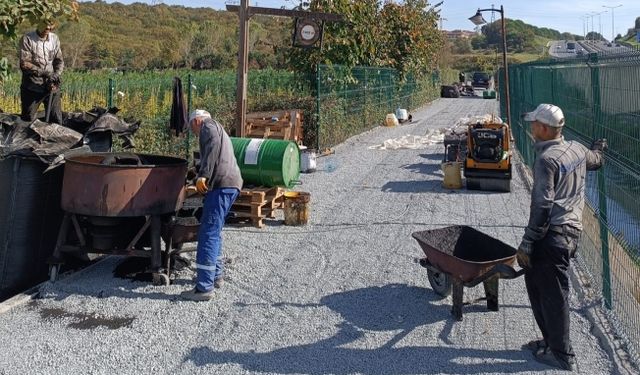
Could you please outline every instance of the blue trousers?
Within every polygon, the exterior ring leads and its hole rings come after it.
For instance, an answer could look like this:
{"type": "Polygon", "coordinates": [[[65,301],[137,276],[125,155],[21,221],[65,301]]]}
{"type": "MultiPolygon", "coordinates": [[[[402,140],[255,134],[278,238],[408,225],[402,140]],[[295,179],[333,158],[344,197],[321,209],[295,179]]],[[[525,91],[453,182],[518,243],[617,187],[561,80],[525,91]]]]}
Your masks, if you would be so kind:
{"type": "Polygon", "coordinates": [[[218,188],[205,193],[202,216],[200,222],[196,259],[197,277],[196,287],[198,291],[207,292],[213,289],[214,280],[222,276],[223,272],[222,253],[222,238],[221,234],[225,219],[233,203],[239,194],[239,190],[235,188],[218,188]]]}

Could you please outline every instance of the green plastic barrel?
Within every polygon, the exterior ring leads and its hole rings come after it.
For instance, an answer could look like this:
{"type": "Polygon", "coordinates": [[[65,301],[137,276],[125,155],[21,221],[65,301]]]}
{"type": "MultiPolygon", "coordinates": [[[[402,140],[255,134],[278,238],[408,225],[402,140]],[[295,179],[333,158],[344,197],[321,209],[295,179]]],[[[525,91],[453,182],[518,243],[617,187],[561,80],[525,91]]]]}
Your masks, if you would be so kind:
{"type": "Polygon", "coordinates": [[[289,188],[296,184],[299,180],[300,170],[300,152],[296,143],[290,141],[267,139],[239,138],[231,137],[231,141],[234,149],[234,153],[242,175],[245,184],[250,184],[264,186],[283,186],[289,188]]]}

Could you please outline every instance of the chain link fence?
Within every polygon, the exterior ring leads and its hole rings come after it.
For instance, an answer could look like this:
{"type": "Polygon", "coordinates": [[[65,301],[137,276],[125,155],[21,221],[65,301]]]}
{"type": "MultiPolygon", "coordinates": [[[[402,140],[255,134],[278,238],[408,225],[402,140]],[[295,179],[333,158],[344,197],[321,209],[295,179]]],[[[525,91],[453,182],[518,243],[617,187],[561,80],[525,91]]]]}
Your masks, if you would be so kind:
{"type": "Polygon", "coordinates": [[[455,72],[448,69],[442,72],[436,70],[430,75],[418,78],[410,74],[402,79],[395,69],[376,67],[358,67],[352,68],[336,65],[319,65],[317,73],[316,82],[317,120],[315,145],[319,150],[337,145],[352,136],[384,123],[387,114],[395,112],[398,107],[409,110],[415,109],[438,97],[440,92],[440,82],[455,82],[457,77],[455,72]]]}
{"type": "MultiPolygon", "coordinates": [[[[525,162],[531,167],[535,158],[529,125],[521,120],[520,115],[534,109],[539,103],[552,103],[563,109],[567,124],[563,133],[566,139],[578,141],[589,147],[593,139],[608,138],[609,148],[605,155],[606,165],[598,171],[588,173],[586,194],[588,206],[584,214],[584,230],[580,252],[580,262],[592,279],[587,288],[595,290],[619,335],[624,338],[635,361],[640,361],[640,98],[640,53],[633,51],[626,54],[609,55],[592,53],[586,58],[527,63],[509,67],[512,127],[517,147],[525,162]]],[[[506,113],[504,95],[500,96],[502,113],[506,113]]]]}

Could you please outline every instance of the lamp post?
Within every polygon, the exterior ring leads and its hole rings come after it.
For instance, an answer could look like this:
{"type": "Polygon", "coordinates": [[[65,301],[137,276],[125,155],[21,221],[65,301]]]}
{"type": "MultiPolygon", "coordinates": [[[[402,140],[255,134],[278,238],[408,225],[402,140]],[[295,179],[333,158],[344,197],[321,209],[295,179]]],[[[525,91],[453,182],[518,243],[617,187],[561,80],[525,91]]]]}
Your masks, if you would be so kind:
{"type": "Polygon", "coordinates": [[[602,39],[603,37],[602,33],[601,16],[602,14],[607,12],[606,9],[605,11],[599,12],[597,13],[599,22],[599,35],[602,39]]]}
{"type": "Polygon", "coordinates": [[[583,37],[586,41],[587,26],[588,22],[588,16],[586,15],[579,17],[582,21],[583,31],[583,37]]]}
{"type": "Polygon", "coordinates": [[[482,12],[486,11],[497,12],[501,14],[501,28],[503,49],[502,53],[503,61],[503,77],[506,99],[507,122],[511,127],[511,116],[509,84],[509,77],[507,59],[507,49],[505,25],[504,9],[501,4],[500,9],[493,8],[492,4],[492,8],[484,9],[478,9],[475,15],[468,19],[477,26],[487,23],[482,16],[482,12]]]}
{"type": "Polygon", "coordinates": [[[608,6],[604,5],[602,6],[611,10],[612,22],[612,36],[611,41],[612,43],[615,39],[614,22],[614,9],[622,6],[622,4],[620,4],[616,6],[608,6]]]}
{"type": "Polygon", "coordinates": [[[594,40],[594,23],[593,19],[594,15],[597,15],[597,12],[592,12],[587,15],[590,16],[591,20],[591,29],[587,34],[591,33],[591,40],[594,40]]]}

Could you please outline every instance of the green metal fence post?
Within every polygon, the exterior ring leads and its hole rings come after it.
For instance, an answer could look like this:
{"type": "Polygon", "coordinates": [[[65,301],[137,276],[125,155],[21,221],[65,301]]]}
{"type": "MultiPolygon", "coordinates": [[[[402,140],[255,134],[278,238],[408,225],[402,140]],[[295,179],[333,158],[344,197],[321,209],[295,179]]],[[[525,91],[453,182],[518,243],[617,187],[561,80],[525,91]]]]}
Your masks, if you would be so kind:
{"type": "Polygon", "coordinates": [[[367,113],[368,115],[367,100],[368,76],[368,68],[364,68],[364,79],[363,92],[364,90],[363,97],[364,102],[363,109],[363,125],[365,128],[368,124],[368,118],[367,113]]]}
{"type": "Polygon", "coordinates": [[[114,80],[111,78],[110,77],[108,83],[107,102],[107,108],[112,108],[113,106],[113,100],[114,84],[114,80]]]}
{"type": "MultiPolygon", "coordinates": [[[[187,114],[189,115],[192,110],[192,76],[190,72],[188,75],[187,104],[187,114]]],[[[188,162],[190,159],[191,132],[191,130],[187,128],[187,135],[185,139],[185,153],[186,153],[185,157],[188,162]]],[[[187,126],[189,127],[189,123],[187,126]]]]}
{"type": "MultiPolygon", "coordinates": [[[[603,166],[597,172],[597,179],[599,203],[599,213],[598,217],[599,221],[602,259],[602,283],[604,302],[606,309],[612,309],[611,275],[609,253],[609,247],[607,221],[607,207],[606,188],[605,171],[603,166]]],[[[592,136],[596,138],[601,138],[603,134],[602,125],[601,95],[600,84],[600,68],[597,54],[593,53],[589,55],[589,65],[591,73],[592,95],[593,100],[592,115],[592,136]]]]}
{"type": "Polygon", "coordinates": [[[316,148],[317,152],[320,152],[320,112],[321,114],[320,108],[321,100],[320,96],[321,96],[320,90],[321,84],[321,79],[320,75],[321,70],[320,63],[316,68],[316,148]]]}

